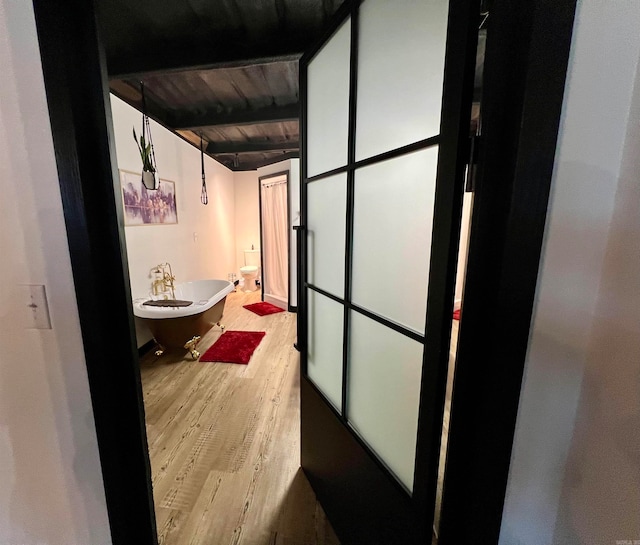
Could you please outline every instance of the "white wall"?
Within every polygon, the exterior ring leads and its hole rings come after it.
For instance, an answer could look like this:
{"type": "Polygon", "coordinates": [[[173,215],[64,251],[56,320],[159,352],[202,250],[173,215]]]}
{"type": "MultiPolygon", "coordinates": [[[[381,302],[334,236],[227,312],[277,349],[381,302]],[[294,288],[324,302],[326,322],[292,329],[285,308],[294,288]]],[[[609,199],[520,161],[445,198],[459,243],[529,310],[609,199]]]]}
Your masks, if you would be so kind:
{"type": "Polygon", "coordinates": [[[260,248],[259,192],[257,171],[234,172],[235,200],[235,232],[236,266],[234,270],[240,280],[240,267],[244,266],[244,249],[250,249],[253,245],[256,249],[260,248]]]}
{"type": "MultiPolygon", "coordinates": [[[[200,203],[201,183],[200,151],[151,120],[151,130],[160,178],[175,182],[178,217],[178,225],[129,226],[125,228],[132,294],[133,298],[148,296],[150,288],[149,270],[155,265],[169,261],[177,282],[208,278],[227,279],[229,273],[236,270],[235,241],[235,205],[234,173],[205,155],[205,168],[209,202],[206,207],[200,203]]],[[[140,156],[132,135],[133,126],[140,135],[141,113],[112,95],[113,120],[118,167],[125,170],[139,172],[141,168],[140,156]]],[[[151,338],[147,330],[136,323],[139,347],[151,338]]]]}
{"type": "Polygon", "coordinates": [[[640,128],[640,81],[637,64],[640,57],[640,4],[635,0],[598,1],[584,0],[578,6],[552,190],[551,204],[519,413],[500,541],[501,545],[535,545],[614,544],[619,540],[640,540],[640,214],[640,128]]]}
{"type": "Polygon", "coordinates": [[[106,545],[111,543],[93,418],[52,141],[31,2],[0,0],[0,211],[0,248],[3,258],[0,270],[0,423],[0,543],[4,545],[62,545],[79,544],[106,545]],[[43,284],[47,287],[52,330],[25,329],[24,313],[27,309],[21,284],[43,284]]]}

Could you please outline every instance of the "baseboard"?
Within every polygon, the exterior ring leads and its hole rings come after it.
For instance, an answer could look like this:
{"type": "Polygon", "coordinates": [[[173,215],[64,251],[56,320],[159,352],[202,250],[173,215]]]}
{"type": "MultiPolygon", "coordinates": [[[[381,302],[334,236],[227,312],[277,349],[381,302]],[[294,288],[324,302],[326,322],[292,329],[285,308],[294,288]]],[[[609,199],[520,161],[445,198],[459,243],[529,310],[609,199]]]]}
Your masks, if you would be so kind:
{"type": "Polygon", "coordinates": [[[143,357],[145,355],[154,348],[156,343],[154,339],[152,339],[147,342],[138,348],[138,353],[139,357],[143,357]]]}
{"type": "Polygon", "coordinates": [[[280,297],[271,295],[272,294],[267,294],[263,293],[263,300],[281,308],[286,311],[288,308],[288,302],[280,297]]]}

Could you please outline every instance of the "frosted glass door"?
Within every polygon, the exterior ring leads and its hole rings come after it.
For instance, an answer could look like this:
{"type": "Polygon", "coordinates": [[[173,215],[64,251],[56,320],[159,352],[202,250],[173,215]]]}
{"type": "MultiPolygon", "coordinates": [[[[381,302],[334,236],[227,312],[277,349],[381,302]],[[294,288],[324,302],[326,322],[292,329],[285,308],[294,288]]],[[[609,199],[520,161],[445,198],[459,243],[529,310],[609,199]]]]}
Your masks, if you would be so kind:
{"type": "Polygon", "coordinates": [[[352,542],[379,544],[420,542],[401,516],[392,523],[371,524],[371,513],[404,513],[426,532],[431,528],[428,513],[434,493],[424,491],[434,483],[438,460],[434,439],[442,424],[448,346],[443,334],[443,316],[452,314],[455,268],[449,257],[457,243],[451,229],[460,216],[462,189],[463,153],[457,149],[462,123],[447,97],[473,96],[460,92],[464,84],[472,86],[476,44],[461,30],[475,24],[472,3],[465,2],[467,21],[460,19],[460,5],[443,0],[367,0],[345,3],[329,37],[301,59],[302,134],[302,214],[303,232],[302,365],[302,466],[324,501],[336,500],[331,512],[340,514],[348,525],[364,521],[352,542]],[[364,499],[358,491],[374,484],[378,488],[364,499]],[[454,78],[445,75],[444,65],[453,67],[454,78]],[[451,40],[449,24],[457,28],[456,40],[451,40]],[[349,465],[367,459],[372,464],[349,465]],[[384,535],[393,527],[396,535],[384,535]]]}

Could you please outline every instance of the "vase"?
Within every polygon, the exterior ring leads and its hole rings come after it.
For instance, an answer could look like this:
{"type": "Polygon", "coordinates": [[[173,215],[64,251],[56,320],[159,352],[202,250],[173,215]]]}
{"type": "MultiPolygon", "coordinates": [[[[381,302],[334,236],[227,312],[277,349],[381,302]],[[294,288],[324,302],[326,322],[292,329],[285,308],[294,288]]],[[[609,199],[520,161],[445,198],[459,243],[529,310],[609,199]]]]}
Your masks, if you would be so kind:
{"type": "Polygon", "coordinates": [[[142,171],[142,182],[147,190],[156,190],[158,187],[157,173],[149,171],[142,171]]]}

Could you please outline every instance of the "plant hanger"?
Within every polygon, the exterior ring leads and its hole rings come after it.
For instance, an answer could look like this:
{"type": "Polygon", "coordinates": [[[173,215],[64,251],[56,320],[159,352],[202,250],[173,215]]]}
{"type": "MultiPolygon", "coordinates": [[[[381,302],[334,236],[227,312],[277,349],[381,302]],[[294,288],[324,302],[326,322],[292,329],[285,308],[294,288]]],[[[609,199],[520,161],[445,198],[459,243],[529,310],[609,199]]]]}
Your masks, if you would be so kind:
{"type": "Polygon", "coordinates": [[[207,191],[205,174],[204,157],[203,138],[201,133],[200,136],[201,142],[200,141],[201,160],[201,171],[202,179],[201,198],[201,202],[204,206],[208,204],[208,196],[207,191]]]}
{"type": "Polygon", "coordinates": [[[140,84],[141,88],[142,112],[142,130],[139,143],[134,127],[133,134],[140,153],[143,165],[142,170],[142,183],[147,190],[157,190],[159,186],[157,171],[157,166],[150,128],[150,122],[147,114],[146,101],[144,88],[144,84],[141,80],[140,84]]]}

